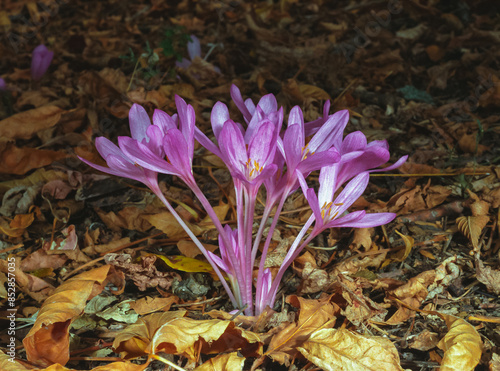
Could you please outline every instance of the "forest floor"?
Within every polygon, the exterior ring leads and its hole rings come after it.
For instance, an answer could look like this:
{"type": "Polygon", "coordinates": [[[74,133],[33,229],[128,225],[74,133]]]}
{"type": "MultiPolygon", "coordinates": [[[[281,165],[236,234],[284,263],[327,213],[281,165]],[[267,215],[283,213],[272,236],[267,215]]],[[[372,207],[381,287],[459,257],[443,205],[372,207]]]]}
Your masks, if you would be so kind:
{"type": "MultiPolygon", "coordinates": [[[[0,76],[6,84],[0,87],[0,295],[0,370],[172,370],[171,361],[180,370],[459,370],[500,370],[500,4],[497,0],[281,1],[124,1],[4,0],[0,12],[0,76]],[[272,92],[285,113],[298,104],[307,122],[322,116],[324,101],[331,101],[330,113],[348,109],[350,117],[345,134],[361,130],[369,140],[387,140],[391,154],[390,165],[406,154],[409,160],[395,171],[373,173],[367,189],[352,209],[397,213],[396,219],[383,227],[329,229],[314,239],[287,271],[275,305],[258,317],[227,314],[235,308],[203,257],[159,201],[142,183],[99,172],[79,160],[78,156],[105,166],[93,142],[101,135],[116,143],[119,136],[130,136],[128,114],[133,102],[142,105],[151,116],[155,109],[176,113],[175,94],[194,107],[197,127],[209,134],[211,109],[218,100],[227,104],[232,118],[244,122],[229,93],[233,83],[253,102],[272,92]],[[33,49],[43,43],[55,56],[42,78],[33,82],[30,69],[33,49]],[[189,57],[187,45],[198,38],[202,53],[189,57]]],[[[229,172],[211,155],[196,143],[193,170],[198,183],[224,223],[235,225],[234,188],[229,172]]],[[[217,233],[190,189],[176,176],[160,176],[160,186],[164,194],[208,248],[217,249],[217,233]]],[[[272,243],[274,268],[278,268],[288,245],[312,213],[300,190],[287,201],[272,243]]],[[[261,214],[265,193],[259,193],[256,218],[261,214]]],[[[318,171],[310,175],[310,186],[317,188],[318,171]]]]}

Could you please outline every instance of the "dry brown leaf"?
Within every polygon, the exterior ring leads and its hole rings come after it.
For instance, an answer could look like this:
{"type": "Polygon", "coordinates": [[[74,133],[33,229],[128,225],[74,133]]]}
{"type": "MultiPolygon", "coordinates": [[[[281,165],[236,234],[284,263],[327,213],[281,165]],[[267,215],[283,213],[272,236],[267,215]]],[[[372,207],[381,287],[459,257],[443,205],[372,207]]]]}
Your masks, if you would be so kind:
{"type": "MultiPolygon", "coordinates": [[[[144,364],[140,365],[127,362],[114,362],[109,364],[96,367],[90,371],[142,371],[150,364],[149,360],[144,364]]],[[[59,364],[55,364],[43,369],[35,369],[41,371],[78,371],[77,369],[67,368],[59,364]]]]}
{"type": "Polygon", "coordinates": [[[125,359],[134,358],[149,353],[165,352],[163,353],[182,355],[191,360],[196,360],[200,352],[204,354],[221,353],[225,351],[238,350],[246,357],[256,357],[262,353],[262,345],[258,335],[235,326],[234,322],[222,320],[196,320],[189,318],[184,318],[186,311],[155,313],[140,319],[137,323],[129,327],[116,336],[113,346],[118,353],[125,359]]]}
{"type": "Polygon", "coordinates": [[[298,349],[306,359],[324,370],[331,371],[357,371],[368,370],[366,371],[379,370],[389,371],[396,370],[403,370],[400,365],[399,355],[393,344],[386,338],[362,335],[345,329],[322,329],[313,333],[309,339],[303,344],[298,349]]]}
{"type": "Polygon", "coordinates": [[[28,368],[26,368],[14,359],[9,355],[4,353],[0,349],[0,370],[5,371],[21,371],[28,370],[28,368]]]}
{"type": "Polygon", "coordinates": [[[233,353],[222,354],[210,359],[204,363],[200,366],[195,368],[193,371],[234,371],[243,370],[245,358],[238,356],[236,352],[231,352],[233,353]]]}
{"type": "Polygon", "coordinates": [[[449,330],[447,334],[438,342],[438,347],[445,352],[442,361],[440,371],[454,371],[459,370],[464,371],[473,370],[480,360],[482,352],[482,342],[480,336],[473,326],[468,323],[463,319],[449,315],[438,314],[445,320],[449,330]]]}
{"type": "Polygon", "coordinates": [[[412,339],[411,343],[409,346],[410,348],[415,349],[422,351],[427,351],[436,347],[438,343],[438,334],[425,329],[423,332],[419,333],[416,337],[412,339]]]}
{"type": "MultiPolygon", "coordinates": [[[[149,215],[142,215],[142,218],[158,229],[165,233],[168,237],[173,239],[183,237],[187,237],[187,234],[174,217],[171,213],[166,211],[157,214],[149,215]]],[[[203,228],[196,224],[190,223],[186,221],[185,222],[194,234],[198,236],[203,232],[203,228]]]]}
{"type": "Polygon", "coordinates": [[[159,311],[168,311],[173,303],[178,304],[179,299],[176,295],[171,295],[167,297],[149,297],[142,298],[131,303],[130,307],[134,310],[140,315],[144,315],[159,311]]]}
{"type": "Polygon", "coordinates": [[[297,322],[291,323],[286,326],[280,332],[273,336],[265,355],[280,363],[289,366],[291,361],[298,353],[296,348],[309,338],[312,333],[320,328],[329,327],[333,327],[336,318],[334,314],[338,311],[329,300],[314,300],[306,299],[293,295],[287,297],[287,302],[300,310],[297,322]]]}
{"type": "MultiPolygon", "coordinates": [[[[16,278],[16,284],[20,289],[22,291],[30,296],[37,301],[41,301],[45,300],[48,296],[52,294],[54,287],[45,281],[40,278],[33,275],[27,274],[21,270],[21,265],[20,258],[16,258],[15,267],[14,273],[16,278]]],[[[7,261],[0,259],[0,271],[6,274],[13,272],[9,267],[7,261]]]]}
{"type": "Polygon", "coordinates": [[[47,106],[44,106],[19,113],[0,121],[0,137],[12,139],[29,139],[38,131],[52,127],[58,123],[64,110],[56,106],[51,105],[47,106]]]}
{"type": "Polygon", "coordinates": [[[488,266],[484,266],[483,262],[480,259],[478,252],[476,255],[476,275],[478,280],[486,286],[489,292],[492,292],[499,296],[500,293],[500,270],[495,270],[488,266]]]}
{"type": "Polygon", "coordinates": [[[50,164],[55,161],[65,158],[68,155],[62,151],[56,151],[24,147],[17,147],[12,143],[0,142],[0,174],[9,174],[22,175],[31,170],[39,168],[50,164]]]}
{"type": "Polygon", "coordinates": [[[482,231],[489,221],[489,217],[485,215],[481,216],[462,216],[456,219],[457,224],[459,229],[471,242],[474,248],[474,250],[478,250],[478,244],[480,236],[482,231]]]}
{"type": "MultiPolygon", "coordinates": [[[[405,284],[392,291],[389,292],[390,295],[396,297],[402,302],[410,307],[419,308],[421,303],[425,300],[428,294],[428,287],[435,281],[436,273],[434,270],[430,270],[421,273],[417,276],[412,278],[405,284]]],[[[393,325],[399,324],[414,316],[415,312],[407,307],[398,303],[398,309],[385,323],[393,325]]]]}
{"type": "Polygon", "coordinates": [[[83,273],[61,284],[43,304],[40,310],[35,323],[23,341],[28,360],[44,367],[54,363],[65,364],[69,359],[69,326],[83,311],[87,301],[102,291],[104,282],[108,276],[111,266],[104,266],[83,273]]]}
{"type": "Polygon", "coordinates": [[[397,254],[401,256],[398,256],[393,259],[398,262],[403,262],[407,258],[411,251],[414,245],[415,241],[413,237],[405,235],[396,230],[395,232],[402,238],[405,245],[405,248],[402,254],[397,254]]]}

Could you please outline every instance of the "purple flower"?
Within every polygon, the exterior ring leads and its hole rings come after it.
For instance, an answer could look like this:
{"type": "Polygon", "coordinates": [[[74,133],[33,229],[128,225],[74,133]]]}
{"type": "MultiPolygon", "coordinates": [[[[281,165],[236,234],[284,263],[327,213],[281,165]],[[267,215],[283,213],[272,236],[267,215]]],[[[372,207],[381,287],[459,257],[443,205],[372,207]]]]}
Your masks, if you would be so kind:
{"type": "Polygon", "coordinates": [[[156,172],[168,174],[178,175],[190,186],[194,184],[194,178],[192,172],[192,162],[194,154],[194,143],[195,113],[193,107],[189,105],[180,97],[176,95],[175,99],[178,111],[178,115],[170,116],[162,111],[156,110],[153,116],[153,125],[150,124],[149,118],[147,118],[148,127],[142,128],[145,138],[140,140],[135,137],[120,137],[119,140],[120,147],[128,157],[132,159],[139,165],[146,169],[156,172]]]}
{"type": "Polygon", "coordinates": [[[368,142],[365,135],[361,132],[357,131],[349,134],[345,137],[341,144],[338,148],[342,157],[340,164],[340,168],[336,176],[337,178],[335,186],[338,188],[344,183],[356,175],[366,171],[372,172],[389,171],[398,168],[406,161],[408,156],[403,156],[395,163],[388,167],[380,169],[374,169],[386,163],[390,158],[390,154],[388,145],[386,140],[368,142]]]}
{"type": "Polygon", "coordinates": [[[55,53],[47,49],[45,45],[41,44],[34,49],[32,55],[31,72],[32,80],[36,81],[40,80],[46,72],[52,61],[54,54],[55,53]]]}
{"type": "Polygon", "coordinates": [[[306,193],[306,197],[315,217],[316,223],[312,234],[317,234],[323,230],[328,228],[339,227],[347,227],[366,228],[379,226],[388,223],[394,219],[397,214],[391,213],[380,213],[368,214],[363,210],[347,213],[347,209],[362,195],[368,185],[369,177],[369,172],[363,172],[352,179],[344,188],[336,198],[335,195],[339,164],[321,168],[319,180],[320,186],[317,197],[313,188],[308,189],[306,193]]]}
{"type": "Polygon", "coordinates": [[[2,78],[0,78],[0,91],[5,91],[7,90],[7,86],[5,80],[2,78]]]}
{"type": "MultiPolygon", "coordinates": [[[[124,151],[105,137],[98,137],[95,142],[96,148],[107,163],[108,167],[95,164],[83,158],[79,157],[85,163],[96,169],[109,174],[125,177],[136,180],[143,183],[155,192],[159,191],[157,179],[157,173],[148,169],[138,166],[137,162],[132,158],[123,152],[124,151]]],[[[129,113],[129,120],[132,137],[136,140],[142,141],[146,139],[145,134],[147,126],[150,125],[148,116],[143,108],[134,104],[129,113]]]]}

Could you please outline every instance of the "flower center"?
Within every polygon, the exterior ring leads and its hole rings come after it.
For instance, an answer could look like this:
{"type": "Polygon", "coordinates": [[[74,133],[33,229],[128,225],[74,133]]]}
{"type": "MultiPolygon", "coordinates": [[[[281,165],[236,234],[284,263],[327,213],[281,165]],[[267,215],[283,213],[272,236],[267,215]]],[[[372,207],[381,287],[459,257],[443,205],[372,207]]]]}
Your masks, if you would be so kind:
{"type": "Polygon", "coordinates": [[[327,203],[325,202],[323,206],[321,208],[321,215],[323,220],[327,219],[328,220],[333,220],[338,216],[339,212],[337,211],[335,212],[336,208],[343,205],[343,203],[335,203],[331,202],[327,203]]]}
{"type": "Polygon", "coordinates": [[[263,169],[257,161],[252,160],[249,158],[245,165],[248,171],[249,169],[248,176],[251,179],[255,177],[259,174],[260,174],[263,169]]]}

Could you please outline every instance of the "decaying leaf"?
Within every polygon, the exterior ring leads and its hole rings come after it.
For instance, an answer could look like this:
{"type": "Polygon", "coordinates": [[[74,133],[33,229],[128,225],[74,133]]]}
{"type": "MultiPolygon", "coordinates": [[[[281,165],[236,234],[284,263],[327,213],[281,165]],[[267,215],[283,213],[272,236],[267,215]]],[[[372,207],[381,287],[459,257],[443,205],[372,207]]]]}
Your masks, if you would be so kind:
{"type": "Polygon", "coordinates": [[[243,370],[243,366],[245,361],[245,358],[238,356],[236,352],[222,354],[210,359],[204,363],[200,366],[195,368],[193,371],[234,371],[243,370]]]}
{"type": "Polygon", "coordinates": [[[52,127],[59,121],[64,110],[56,106],[48,105],[18,113],[0,121],[0,137],[14,139],[29,139],[38,131],[52,127]]]}
{"type": "Polygon", "coordinates": [[[65,364],[69,359],[69,326],[83,311],[87,301],[102,291],[104,282],[108,276],[111,266],[107,265],[81,274],[61,284],[44,303],[40,310],[35,323],[23,341],[28,360],[40,365],[47,366],[53,363],[65,364]]]}
{"type": "Polygon", "coordinates": [[[299,316],[297,322],[290,323],[273,337],[264,356],[268,356],[274,360],[282,364],[289,365],[291,360],[298,354],[297,347],[309,338],[312,333],[321,328],[333,326],[336,318],[334,314],[338,311],[329,300],[311,300],[293,295],[286,298],[287,302],[300,309],[299,316]]]}
{"type": "Polygon", "coordinates": [[[371,370],[398,371],[403,370],[400,364],[399,356],[395,347],[387,338],[363,335],[344,329],[322,329],[313,333],[308,340],[297,348],[304,356],[308,360],[324,370],[333,371],[373,371],[371,370]]]}
{"type": "Polygon", "coordinates": [[[487,224],[489,220],[488,216],[482,215],[484,216],[463,216],[459,217],[456,221],[459,229],[471,242],[475,250],[479,249],[478,248],[479,237],[480,237],[482,231],[487,224]]]}
{"type": "Polygon", "coordinates": [[[57,151],[24,147],[17,147],[12,143],[0,142],[0,174],[11,174],[22,175],[31,170],[40,168],[49,165],[53,162],[64,158],[68,155],[62,151],[57,151]]]}
{"type": "Polygon", "coordinates": [[[500,293],[500,271],[484,265],[484,264],[480,259],[479,253],[476,253],[476,274],[477,278],[481,283],[485,284],[489,292],[492,292],[499,296],[500,293]]]}
{"type": "Polygon", "coordinates": [[[176,311],[178,312],[154,313],[142,318],[135,324],[130,326],[116,337],[113,346],[125,359],[131,359],[145,354],[161,352],[186,356],[189,360],[196,360],[200,354],[214,354],[232,350],[238,350],[246,357],[256,357],[262,353],[262,343],[257,335],[235,326],[234,322],[223,320],[196,320],[184,317],[187,311],[176,311]]]}
{"type": "Polygon", "coordinates": [[[449,330],[447,334],[438,342],[438,347],[445,352],[441,365],[440,371],[454,371],[458,370],[465,371],[473,370],[480,360],[482,352],[482,342],[480,336],[473,326],[468,323],[463,319],[449,315],[439,314],[445,320],[449,330]]]}

